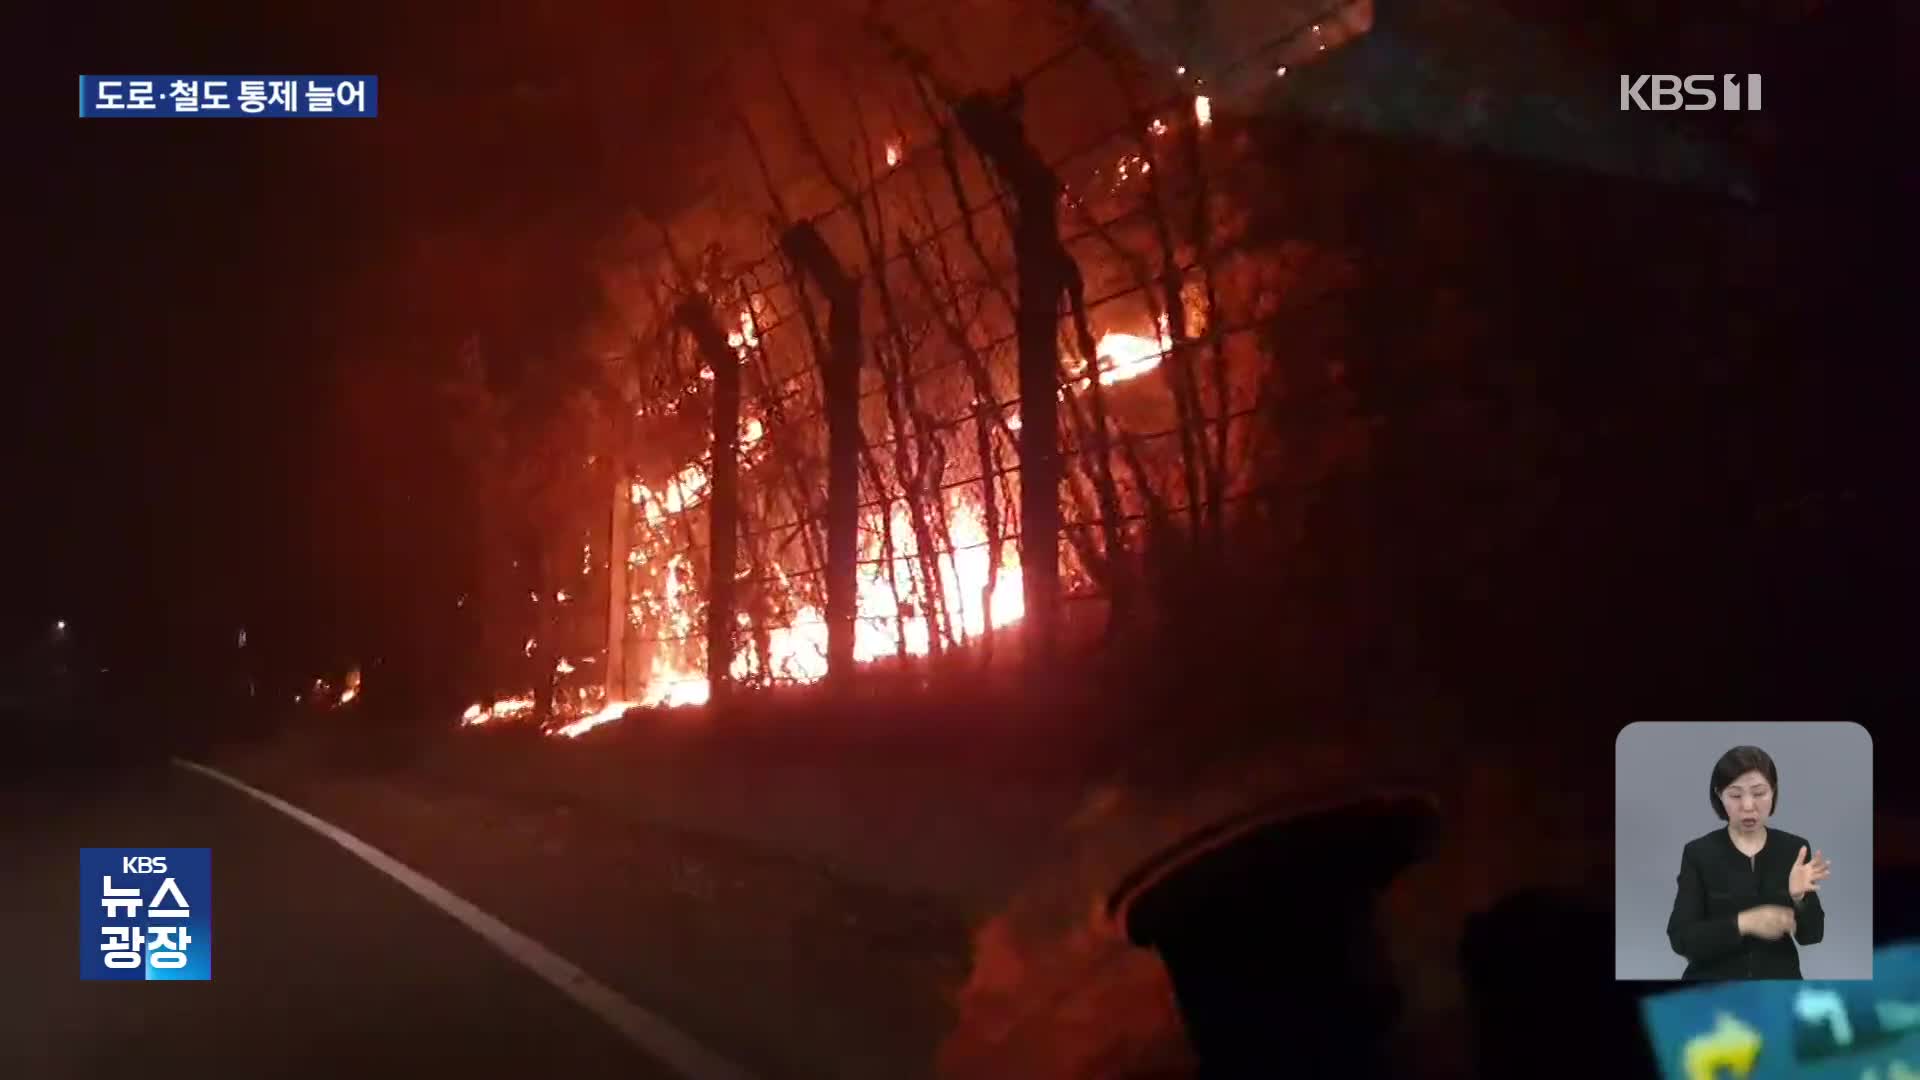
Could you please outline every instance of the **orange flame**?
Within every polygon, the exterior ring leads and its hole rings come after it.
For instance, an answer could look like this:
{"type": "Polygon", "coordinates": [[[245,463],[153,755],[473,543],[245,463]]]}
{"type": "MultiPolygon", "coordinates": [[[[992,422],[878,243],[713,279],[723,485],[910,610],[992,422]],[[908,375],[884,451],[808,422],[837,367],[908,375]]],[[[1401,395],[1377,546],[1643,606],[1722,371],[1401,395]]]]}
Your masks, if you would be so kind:
{"type": "Polygon", "coordinates": [[[355,667],[349,670],[343,682],[343,689],[337,699],[337,705],[342,706],[349,704],[358,697],[362,683],[362,676],[359,668],[355,667]]]}
{"type": "MultiPolygon", "coordinates": [[[[952,489],[943,498],[952,550],[940,552],[934,562],[939,598],[929,597],[910,514],[905,504],[865,515],[856,585],[855,661],[864,663],[897,655],[925,656],[937,632],[963,643],[1021,620],[1024,614],[1023,582],[1015,542],[1001,544],[1000,566],[994,568],[984,516],[969,490],[952,489]],[[896,599],[895,581],[907,595],[896,599]]],[[[628,568],[652,567],[658,575],[657,592],[646,601],[630,592],[630,619],[656,642],[634,676],[639,690],[595,708],[582,693],[581,712],[552,732],[572,738],[615,720],[634,707],[669,708],[705,704],[711,689],[704,667],[704,598],[696,587],[690,554],[665,551],[666,542],[629,545],[628,568]]],[[[810,684],[826,677],[828,626],[821,608],[803,602],[791,606],[790,625],[766,627],[764,641],[737,651],[729,673],[735,680],[810,684]]],[[[1164,315],[1155,334],[1106,332],[1068,391],[1085,391],[1096,376],[1104,386],[1125,382],[1156,369],[1172,347],[1164,315]]],[[[650,532],[663,537],[678,533],[664,528],[673,517],[699,505],[710,487],[704,460],[687,464],[658,488],[632,481],[626,493],[650,532]]],[[[532,710],[535,697],[526,695],[470,705],[460,719],[463,726],[475,726],[532,710]]],[[[758,417],[743,417],[739,436],[743,469],[755,464],[754,448],[765,454],[766,425],[758,417]]],[[[729,343],[743,353],[758,343],[752,314],[743,311],[729,343]]],[[[772,565],[772,589],[791,595],[796,591],[779,565],[772,565]]],[[[557,658],[555,672],[573,674],[576,662],[557,658]]],[[[1010,428],[1020,428],[1016,409],[1007,416],[1010,428]]],[[[538,642],[528,637],[524,650],[531,656],[538,642]]]]}
{"type": "Polygon", "coordinates": [[[557,729],[555,733],[566,737],[575,738],[593,728],[618,718],[635,705],[633,702],[620,701],[610,703],[600,710],[590,715],[582,717],[557,729]]]}
{"type": "Polygon", "coordinates": [[[1158,333],[1155,338],[1110,331],[1099,340],[1096,351],[1099,362],[1099,378],[1102,385],[1111,385],[1138,377],[1157,368],[1164,357],[1173,347],[1167,328],[1167,316],[1160,316],[1158,333]]]}
{"type": "Polygon", "coordinates": [[[484,706],[477,703],[469,706],[463,715],[462,722],[464,726],[473,726],[485,723],[494,719],[510,717],[532,709],[535,703],[532,695],[520,696],[496,700],[491,706],[484,706]]]}

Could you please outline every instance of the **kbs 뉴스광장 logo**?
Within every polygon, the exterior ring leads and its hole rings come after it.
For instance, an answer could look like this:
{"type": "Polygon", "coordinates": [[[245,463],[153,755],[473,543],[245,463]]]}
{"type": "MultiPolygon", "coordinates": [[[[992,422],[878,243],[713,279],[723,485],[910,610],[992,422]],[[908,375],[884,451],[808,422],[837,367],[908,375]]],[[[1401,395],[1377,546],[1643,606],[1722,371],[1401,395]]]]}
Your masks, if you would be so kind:
{"type": "Polygon", "coordinates": [[[85,848],[80,851],[80,971],[84,980],[202,981],[211,979],[211,860],[208,848],[85,848]]]}

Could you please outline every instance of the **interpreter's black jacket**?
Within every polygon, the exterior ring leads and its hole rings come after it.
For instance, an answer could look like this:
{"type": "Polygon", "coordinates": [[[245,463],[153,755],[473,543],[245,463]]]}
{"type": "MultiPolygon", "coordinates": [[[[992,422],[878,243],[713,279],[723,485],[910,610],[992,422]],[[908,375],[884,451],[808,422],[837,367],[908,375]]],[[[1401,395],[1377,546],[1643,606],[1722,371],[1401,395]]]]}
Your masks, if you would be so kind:
{"type": "Polygon", "coordinates": [[[1788,894],[1789,873],[1802,847],[1813,850],[1804,838],[1770,827],[1764,848],[1752,859],[1737,849],[1725,827],[1685,844],[1668,934],[1673,950],[1688,960],[1684,979],[1801,979],[1796,943],[1813,946],[1824,937],[1824,914],[1817,892],[1808,892],[1796,906],[1788,894]],[[1741,935],[1736,921],[1740,912],[1759,905],[1781,905],[1796,908],[1795,934],[1773,941],[1741,935]]]}

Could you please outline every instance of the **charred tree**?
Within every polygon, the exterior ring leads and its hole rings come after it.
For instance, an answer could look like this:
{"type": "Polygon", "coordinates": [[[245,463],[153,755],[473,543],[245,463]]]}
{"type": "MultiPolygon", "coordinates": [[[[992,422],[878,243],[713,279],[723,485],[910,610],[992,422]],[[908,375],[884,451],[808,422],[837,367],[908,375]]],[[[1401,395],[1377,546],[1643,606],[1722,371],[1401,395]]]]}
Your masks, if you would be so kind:
{"type": "Polygon", "coordinates": [[[730,690],[736,601],[735,580],[739,528],[738,459],[741,366],[714,319],[710,304],[703,297],[689,297],[679,308],[678,317],[692,335],[700,353],[714,373],[712,459],[709,500],[709,580],[707,616],[707,669],[712,702],[724,702],[730,690]]]}
{"type": "Polygon", "coordinates": [[[857,609],[858,479],[862,442],[859,420],[859,379],[862,342],[858,283],[843,268],[812,224],[804,221],[786,229],[779,240],[782,251],[804,276],[814,279],[829,301],[828,350],[820,356],[828,426],[827,566],[828,680],[844,688],[852,676],[857,609]]]}

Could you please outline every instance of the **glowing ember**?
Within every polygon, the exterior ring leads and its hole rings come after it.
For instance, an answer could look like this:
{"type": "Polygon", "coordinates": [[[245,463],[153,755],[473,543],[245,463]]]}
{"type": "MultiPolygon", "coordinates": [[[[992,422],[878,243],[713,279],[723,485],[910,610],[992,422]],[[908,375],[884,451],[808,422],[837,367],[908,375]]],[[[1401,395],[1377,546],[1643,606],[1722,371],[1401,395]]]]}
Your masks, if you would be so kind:
{"type": "Polygon", "coordinates": [[[570,674],[576,670],[575,666],[568,661],[564,656],[557,661],[555,668],[556,673],[563,675],[570,674]]]}
{"type": "Polygon", "coordinates": [[[558,590],[555,595],[555,602],[564,603],[568,602],[571,598],[570,594],[564,590],[558,590]]]}
{"type": "Polygon", "coordinates": [[[901,141],[896,138],[888,141],[885,148],[886,163],[890,168],[898,165],[902,157],[902,148],[901,141]]]}
{"type": "Polygon", "coordinates": [[[538,646],[535,638],[529,637],[524,646],[524,654],[530,658],[538,646]]]}
{"type": "Polygon", "coordinates": [[[462,717],[462,726],[476,726],[494,719],[509,717],[531,710],[536,702],[531,694],[496,700],[489,708],[476,703],[469,706],[462,717]]]}
{"type": "Polygon", "coordinates": [[[344,706],[352,702],[358,697],[362,683],[362,676],[359,668],[355,667],[349,670],[343,682],[343,689],[337,700],[337,705],[344,706]]]}
{"type": "MultiPolygon", "coordinates": [[[[728,339],[729,345],[744,359],[747,351],[759,344],[755,320],[752,312],[743,310],[737,315],[740,329],[729,334],[728,339]]],[[[702,379],[710,379],[712,374],[710,369],[703,368],[701,374],[702,379]]]]}
{"type": "Polygon", "coordinates": [[[1205,95],[1197,95],[1194,100],[1194,108],[1196,120],[1200,126],[1209,126],[1212,121],[1212,114],[1210,98],[1205,95]]]}
{"type": "Polygon", "coordinates": [[[574,721],[556,730],[556,734],[574,738],[593,728],[621,717],[626,711],[635,706],[634,702],[618,701],[608,704],[599,711],[574,721]]]}
{"type": "Polygon", "coordinates": [[[1156,136],[1163,135],[1167,132],[1168,126],[1163,120],[1156,118],[1149,124],[1148,129],[1149,133],[1156,136]]]}

